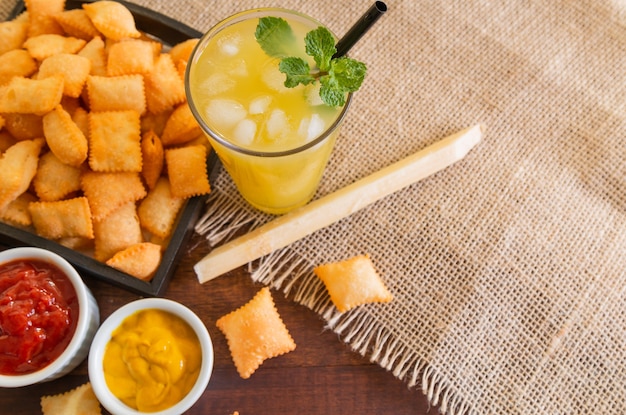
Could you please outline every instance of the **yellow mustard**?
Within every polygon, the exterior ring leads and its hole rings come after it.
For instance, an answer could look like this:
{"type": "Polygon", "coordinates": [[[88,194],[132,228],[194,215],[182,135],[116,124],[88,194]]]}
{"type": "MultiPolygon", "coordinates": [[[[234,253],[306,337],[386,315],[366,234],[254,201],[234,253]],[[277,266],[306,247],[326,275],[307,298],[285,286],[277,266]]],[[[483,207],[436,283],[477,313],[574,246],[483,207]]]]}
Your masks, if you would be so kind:
{"type": "Polygon", "coordinates": [[[140,311],[126,318],[114,332],[105,350],[103,365],[105,379],[110,391],[128,406],[143,412],[157,412],[168,408],[179,402],[192,388],[199,374],[202,356],[200,343],[193,329],[179,317],[165,311],[154,309],[140,311]]]}

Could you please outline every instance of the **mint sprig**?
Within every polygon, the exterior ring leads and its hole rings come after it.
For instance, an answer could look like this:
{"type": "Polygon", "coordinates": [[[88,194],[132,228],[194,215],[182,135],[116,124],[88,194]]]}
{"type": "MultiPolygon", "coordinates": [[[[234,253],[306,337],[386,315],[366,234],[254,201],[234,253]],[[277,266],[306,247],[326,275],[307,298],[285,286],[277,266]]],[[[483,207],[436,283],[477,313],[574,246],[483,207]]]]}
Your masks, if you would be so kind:
{"type": "Polygon", "coordinates": [[[300,57],[290,55],[288,51],[293,49],[295,39],[292,29],[284,19],[275,17],[264,17],[259,19],[255,34],[257,41],[263,50],[270,56],[281,58],[279,65],[279,70],[286,75],[285,87],[292,88],[300,84],[305,85],[320,81],[320,96],[323,102],[330,106],[343,106],[346,101],[346,95],[359,89],[365,77],[367,68],[365,64],[352,58],[344,57],[332,58],[336,52],[335,41],[331,32],[322,26],[307,33],[305,37],[305,52],[314,59],[317,67],[311,68],[306,60],[300,57]]]}

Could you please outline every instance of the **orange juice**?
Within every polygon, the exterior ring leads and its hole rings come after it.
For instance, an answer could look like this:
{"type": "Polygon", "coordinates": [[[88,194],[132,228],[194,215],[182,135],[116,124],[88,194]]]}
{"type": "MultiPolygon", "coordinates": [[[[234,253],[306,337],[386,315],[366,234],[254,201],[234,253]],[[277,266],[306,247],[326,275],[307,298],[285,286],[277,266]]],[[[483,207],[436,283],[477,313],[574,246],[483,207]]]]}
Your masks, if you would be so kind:
{"type": "Polygon", "coordinates": [[[307,59],[313,68],[314,60],[305,54],[304,36],[322,24],[300,13],[279,9],[259,9],[240,13],[219,23],[200,40],[189,63],[186,81],[189,104],[225,168],[232,178],[242,196],[253,206],[268,213],[281,214],[307,203],[315,193],[333,147],[342,120],[350,101],[350,96],[343,107],[329,107],[321,101],[317,87],[313,85],[300,85],[294,88],[284,87],[285,75],[279,71],[279,59],[267,55],[256,42],[255,33],[259,18],[266,16],[283,17],[290,25],[297,41],[290,47],[292,55],[307,59]]]}

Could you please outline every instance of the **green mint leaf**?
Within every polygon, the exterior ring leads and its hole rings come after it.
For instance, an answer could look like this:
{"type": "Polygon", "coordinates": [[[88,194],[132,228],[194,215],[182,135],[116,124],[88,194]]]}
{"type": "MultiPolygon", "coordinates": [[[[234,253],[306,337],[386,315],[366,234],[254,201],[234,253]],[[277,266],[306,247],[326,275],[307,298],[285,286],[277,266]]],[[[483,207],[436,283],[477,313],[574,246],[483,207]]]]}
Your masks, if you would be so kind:
{"type": "Polygon", "coordinates": [[[342,57],[332,60],[329,76],[333,78],[337,89],[343,92],[353,92],[359,89],[365,77],[366,71],[366,65],[363,63],[348,57],[342,57]]]}
{"type": "Polygon", "coordinates": [[[309,65],[305,60],[297,57],[289,57],[281,60],[279,67],[279,71],[287,75],[284,85],[288,88],[292,88],[300,84],[309,84],[315,81],[315,77],[311,73],[309,65]]]}
{"type": "Polygon", "coordinates": [[[332,58],[336,51],[334,37],[328,29],[320,27],[307,33],[304,40],[306,54],[313,57],[317,67],[312,69],[304,58],[306,56],[297,52],[295,35],[286,20],[276,17],[262,17],[259,21],[256,29],[255,36],[260,46],[269,56],[281,58],[279,65],[279,70],[286,75],[285,86],[289,88],[295,87],[300,84],[305,85],[320,81],[320,97],[325,104],[331,106],[342,106],[346,103],[347,94],[358,90],[364,80],[367,68],[365,64],[356,60],[346,57],[332,58]]]}
{"type": "Polygon", "coordinates": [[[331,77],[325,76],[320,79],[321,86],[320,89],[320,97],[325,104],[332,107],[341,106],[345,105],[346,99],[346,93],[339,90],[336,86],[331,77]]]}
{"type": "Polygon", "coordinates": [[[333,35],[329,30],[323,27],[318,27],[318,28],[307,33],[305,37],[305,48],[307,54],[313,57],[319,69],[324,72],[329,70],[332,56],[336,53],[335,42],[333,35]]]}
{"type": "Polygon", "coordinates": [[[295,43],[295,36],[288,22],[282,18],[269,16],[260,18],[255,32],[255,36],[257,41],[261,47],[269,56],[276,57],[282,57],[289,56],[295,43]]]}

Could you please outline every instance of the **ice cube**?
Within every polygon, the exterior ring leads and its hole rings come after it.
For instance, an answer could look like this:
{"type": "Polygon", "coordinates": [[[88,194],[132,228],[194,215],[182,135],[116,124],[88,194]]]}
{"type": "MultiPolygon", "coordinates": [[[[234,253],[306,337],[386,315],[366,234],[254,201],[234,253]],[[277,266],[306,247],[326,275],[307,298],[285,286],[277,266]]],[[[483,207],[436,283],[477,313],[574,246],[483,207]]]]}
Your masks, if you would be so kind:
{"type": "Polygon", "coordinates": [[[236,85],[236,81],[224,73],[219,72],[211,75],[205,80],[201,84],[199,87],[206,96],[213,96],[227,91],[231,89],[236,85]]]}
{"type": "Polygon", "coordinates": [[[220,52],[228,56],[234,56],[238,54],[239,50],[240,38],[235,35],[221,38],[218,42],[220,52]]]}
{"type": "Polygon", "coordinates": [[[308,137],[308,129],[310,121],[309,117],[302,119],[299,125],[298,131],[298,135],[304,138],[308,137]]]}
{"type": "Polygon", "coordinates": [[[325,131],[325,121],[321,118],[319,114],[315,113],[311,117],[307,129],[307,142],[312,140],[316,138],[325,131]]]}
{"type": "Polygon", "coordinates": [[[219,129],[230,129],[247,116],[247,112],[243,105],[236,101],[231,99],[214,99],[208,102],[205,114],[209,121],[215,125],[219,129]]]}
{"type": "Polygon", "coordinates": [[[315,84],[310,84],[305,87],[305,100],[312,106],[325,105],[320,96],[320,89],[321,85],[318,83],[313,83],[315,84]]]}
{"type": "Polygon", "coordinates": [[[268,107],[272,100],[272,96],[262,96],[252,100],[249,106],[249,114],[261,114],[266,111],[268,107]]]}
{"type": "Polygon", "coordinates": [[[273,64],[274,65],[269,65],[264,68],[262,74],[262,79],[266,86],[274,91],[283,92],[287,89],[284,85],[286,75],[280,72],[277,65],[273,64]]]}
{"type": "Polygon", "coordinates": [[[275,139],[281,137],[288,129],[288,122],[287,117],[284,111],[280,109],[273,110],[268,118],[266,125],[267,132],[270,139],[275,139]]]}
{"type": "Polygon", "coordinates": [[[246,62],[242,59],[235,62],[233,62],[232,66],[229,70],[230,74],[241,77],[247,77],[248,75],[248,71],[246,62]]]}
{"type": "Polygon", "coordinates": [[[249,118],[245,118],[238,123],[235,127],[233,134],[234,138],[239,145],[247,146],[251,144],[254,140],[256,134],[257,126],[255,122],[249,118]]]}

